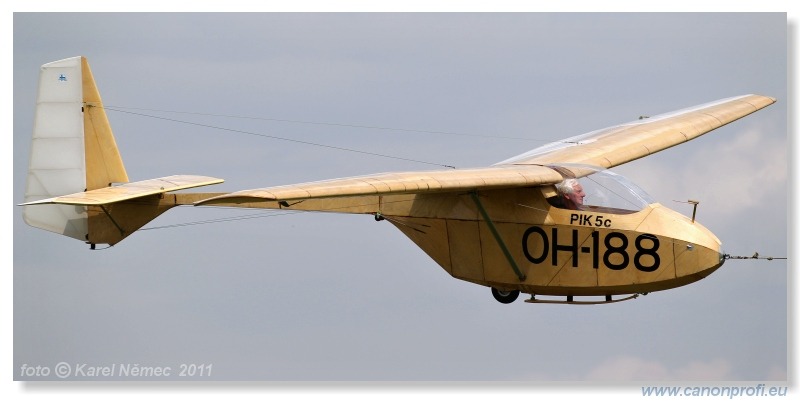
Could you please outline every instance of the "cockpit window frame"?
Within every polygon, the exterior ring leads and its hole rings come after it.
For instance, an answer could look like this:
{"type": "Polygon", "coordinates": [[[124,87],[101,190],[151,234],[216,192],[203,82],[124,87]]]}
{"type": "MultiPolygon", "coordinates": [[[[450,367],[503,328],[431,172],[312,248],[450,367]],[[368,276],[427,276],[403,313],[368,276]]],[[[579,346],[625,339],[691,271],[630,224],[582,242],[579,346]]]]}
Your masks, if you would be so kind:
{"type": "MultiPolygon", "coordinates": [[[[565,164],[550,164],[548,167],[559,172],[567,179],[572,178],[577,179],[587,194],[585,203],[576,210],[624,215],[636,213],[656,202],[643,189],[625,177],[602,167],[584,164],[565,164]],[[603,200],[599,204],[597,200],[603,200]]],[[[545,197],[550,205],[556,208],[567,210],[575,210],[566,206],[562,195],[558,193],[555,197],[545,197]]]]}

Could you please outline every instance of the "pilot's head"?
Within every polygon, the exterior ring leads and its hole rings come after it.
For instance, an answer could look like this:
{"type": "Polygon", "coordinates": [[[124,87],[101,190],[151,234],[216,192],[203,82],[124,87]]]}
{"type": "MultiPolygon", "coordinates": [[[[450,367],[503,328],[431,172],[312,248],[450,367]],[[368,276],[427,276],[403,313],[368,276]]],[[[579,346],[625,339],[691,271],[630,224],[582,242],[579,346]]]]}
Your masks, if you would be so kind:
{"type": "Polygon", "coordinates": [[[578,209],[583,205],[585,194],[582,185],[575,179],[569,178],[556,185],[557,189],[564,201],[566,208],[573,209],[578,209]]]}

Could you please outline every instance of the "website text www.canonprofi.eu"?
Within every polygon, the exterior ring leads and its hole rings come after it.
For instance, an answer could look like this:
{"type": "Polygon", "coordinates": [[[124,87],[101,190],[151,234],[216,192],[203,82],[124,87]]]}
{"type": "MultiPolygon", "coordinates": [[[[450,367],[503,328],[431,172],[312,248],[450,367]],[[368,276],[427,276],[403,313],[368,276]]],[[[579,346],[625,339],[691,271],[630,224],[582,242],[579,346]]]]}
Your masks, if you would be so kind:
{"type": "Polygon", "coordinates": [[[784,386],[770,386],[763,383],[749,386],[644,386],[641,388],[643,397],[727,397],[731,399],[738,397],[785,397],[788,393],[788,387],[784,386]]]}

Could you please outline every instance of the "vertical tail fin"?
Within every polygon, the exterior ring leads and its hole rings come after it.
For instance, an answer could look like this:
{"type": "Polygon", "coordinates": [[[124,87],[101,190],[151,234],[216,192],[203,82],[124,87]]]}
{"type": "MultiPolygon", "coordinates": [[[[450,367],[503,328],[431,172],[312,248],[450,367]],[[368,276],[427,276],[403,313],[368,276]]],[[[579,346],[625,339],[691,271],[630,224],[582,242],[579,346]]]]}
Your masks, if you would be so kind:
{"type": "MultiPolygon", "coordinates": [[[[128,182],[128,178],[101,101],[99,93],[87,61],[85,57],[74,57],[42,65],[40,72],[25,197],[25,202],[106,187],[113,183],[128,182]]],[[[86,241],[88,232],[87,208],[83,206],[53,205],[24,206],[23,217],[28,225],[86,241]]]]}
{"type": "Polygon", "coordinates": [[[83,126],[85,153],[87,191],[109,186],[113,183],[125,183],[129,180],[114,138],[101,98],[86,58],[81,56],[81,63],[83,98],[83,126]]]}
{"type": "Polygon", "coordinates": [[[31,226],[84,241],[93,246],[99,243],[114,245],[162,213],[179,204],[177,197],[165,198],[167,192],[220,183],[221,179],[201,176],[177,175],[130,183],[109,124],[97,87],[85,57],[74,57],[46,64],[41,67],[23,213],[24,221],[31,226]],[[112,187],[115,182],[126,184],[112,187]]]}

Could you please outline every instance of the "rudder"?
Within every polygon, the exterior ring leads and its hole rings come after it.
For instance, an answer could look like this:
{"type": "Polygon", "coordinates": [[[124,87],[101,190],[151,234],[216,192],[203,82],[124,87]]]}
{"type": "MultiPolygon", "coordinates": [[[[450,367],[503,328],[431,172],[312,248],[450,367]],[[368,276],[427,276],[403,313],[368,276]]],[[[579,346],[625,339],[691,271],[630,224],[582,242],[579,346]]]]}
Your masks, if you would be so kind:
{"type": "MultiPolygon", "coordinates": [[[[111,184],[128,182],[128,178],[86,57],[79,56],[44,64],[40,71],[25,197],[26,202],[105,187],[111,184]]],[[[26,223],[32,226],[85,241],[88,235],[88,217],[86,207],[80,206],[46,205],[24,206],[23,218],[26,223]]]]}

